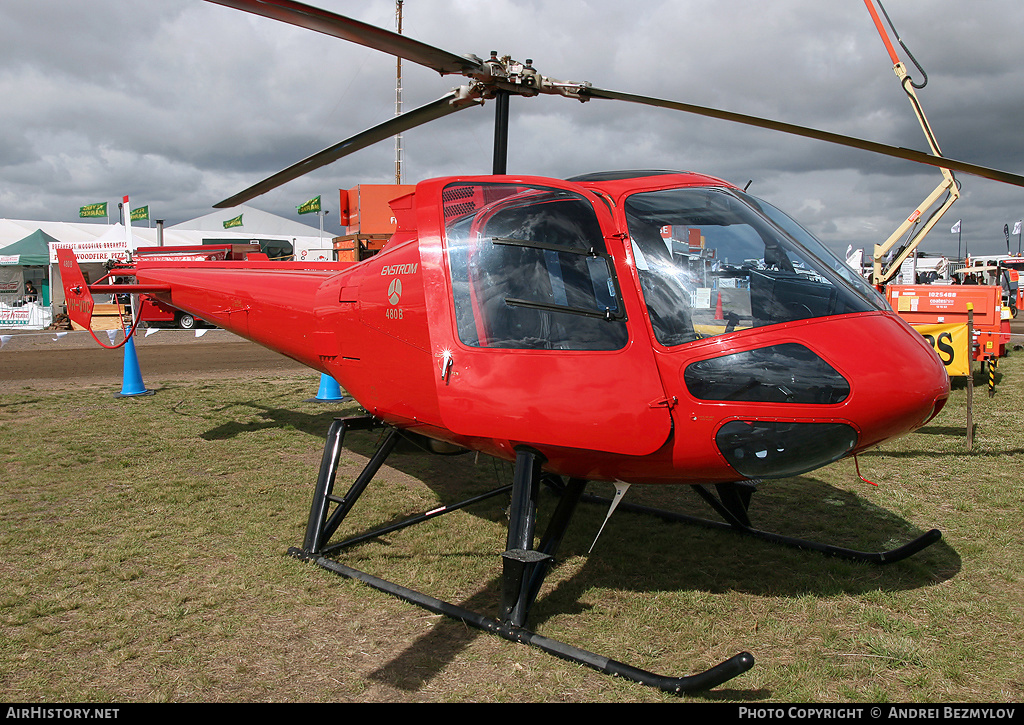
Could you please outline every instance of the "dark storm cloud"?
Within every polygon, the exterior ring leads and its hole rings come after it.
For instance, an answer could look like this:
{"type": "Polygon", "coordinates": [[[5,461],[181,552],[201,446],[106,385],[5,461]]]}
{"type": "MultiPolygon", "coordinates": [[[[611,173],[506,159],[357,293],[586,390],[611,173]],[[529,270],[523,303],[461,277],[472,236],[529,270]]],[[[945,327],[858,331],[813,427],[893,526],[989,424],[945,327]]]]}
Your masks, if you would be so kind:
{"type": "MultiPolygon", "coordinates": [[[[394,115],[396,60],[379,52],[198,0],[96,0],[88,4],[6,0],[0,10],[0,217],[74,220],[80,205],[129,193],[171,223],[207,212],[211,204],[306,156],[394,115]]],[[[754,0],[532,1],[404,0],[405,34],[455,53],[507,53],[555,78],[722,108],[923,150],[925,141],[864,4],[785,0],[768,4],[754,0]]],[[[750,128],[626,103],[514,98],[509,171],[562,177],[608,168],[679,168],[700,171],[743,185],[792,212],[836,250],[881,242],[940,181],[937,170],[750,128]]],[[[982,0],[937,7],[923,0],[886,3],[901,35],[928,72],[928,85],[918,93],[946,154],[953,158],[1024,173],[1024,146],[1017,117],[1024,103],[1024,8],[1015,0],[982,0]]],[[[404,139],[406,180],[490,170],[492,107],[489,103],[408,132],[404,139]]],[[[332,199],[341,187],[394,181],[394,145],[385,141],[257,199],[255,205],[286,216],[311,195],[332,199]]],[[[948,227],[960,217],[978,243],[1002,244],[1002,226],[1024,215],[1024,191],[962,175],[963,194],[926,246],[956,248],[948,227]]],[[[405,110],[439,98],[462,81],[405,62],[402,66],[405,110]]],[[[393,30],[394,0],[320,0],[313,4],[393,30]]]]}

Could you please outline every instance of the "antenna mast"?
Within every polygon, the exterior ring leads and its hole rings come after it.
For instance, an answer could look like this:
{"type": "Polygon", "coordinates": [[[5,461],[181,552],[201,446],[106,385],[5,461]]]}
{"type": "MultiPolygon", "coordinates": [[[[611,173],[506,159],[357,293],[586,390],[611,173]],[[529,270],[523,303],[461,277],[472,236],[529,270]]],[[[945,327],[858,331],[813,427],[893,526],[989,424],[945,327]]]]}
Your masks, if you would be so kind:
{"type": "MultiPolygon", "coordinates": [[[[395,135],[395,182],[398,186],[402,184],[402,172],[403,138],[401,133],[395,135]]],[[[396,72],[397,77],[396,90],[396,104],[395,113],[396,117],[402,115],[402,59],[398,56],[396,72]]],[[[398,33],[402,34],[403,8],[404,0],[396,0],[396,24],[398,33]]]]}

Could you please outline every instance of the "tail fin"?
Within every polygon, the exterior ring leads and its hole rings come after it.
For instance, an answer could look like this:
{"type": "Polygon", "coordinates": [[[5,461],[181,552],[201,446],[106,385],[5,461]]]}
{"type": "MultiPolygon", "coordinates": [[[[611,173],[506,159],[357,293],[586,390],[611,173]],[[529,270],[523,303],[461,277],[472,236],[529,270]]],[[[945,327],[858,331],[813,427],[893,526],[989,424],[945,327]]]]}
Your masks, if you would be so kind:
{"type": "Polygon", "coordinates": [[[91,329],[91,321],[94,305],[94,301],[82,272],[72,249],[58,248],[56,251],[66,302],[68,314],[73,321],[86,329],[91,329]]]}

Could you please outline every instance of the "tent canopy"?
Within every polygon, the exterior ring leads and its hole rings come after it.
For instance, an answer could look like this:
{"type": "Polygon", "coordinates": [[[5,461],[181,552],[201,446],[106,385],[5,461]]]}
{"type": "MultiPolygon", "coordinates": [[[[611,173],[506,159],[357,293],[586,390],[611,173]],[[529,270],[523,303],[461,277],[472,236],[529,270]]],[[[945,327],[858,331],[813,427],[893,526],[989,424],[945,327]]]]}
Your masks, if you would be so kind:
{"type": "Polygon", "coordinates": [[[45,266],[49,264],[49,250],[48,245],[60,241],[38,229],[17,242],[0,249],[0,265],[45,266]]]}

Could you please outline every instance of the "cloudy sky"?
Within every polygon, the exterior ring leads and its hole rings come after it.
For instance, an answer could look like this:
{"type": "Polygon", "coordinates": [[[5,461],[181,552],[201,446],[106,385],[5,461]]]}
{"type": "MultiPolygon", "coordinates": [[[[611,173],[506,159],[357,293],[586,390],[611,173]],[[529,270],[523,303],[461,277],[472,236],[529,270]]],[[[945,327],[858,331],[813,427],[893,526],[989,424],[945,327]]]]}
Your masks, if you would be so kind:
{"type": "MultiPolygon", "coordinates": [[[[171,225],[209,212],[213,204],[321,149],[391,117],[395,110],[396,61],[384,53],[200,0],[3,0],[0,17],[0,218],[77,221],[79,206],[100,201],[115,203],[125,194],[171,225]]],[[[451,52],[487,57],[491,50],[533,63],[545,75],[604,88],[712,106],[921,150],[928,147],[862,0],[487,0],[404,0],[404,34],[451,52]]],[[[739,125],[613,101],[578,102],[558,97],[513,98],[509,173],[564,177],[606,169],[667,168],[700,171],[732,182],[787,210],[838,252],[882,242],[941,181],[938,169],[739,125]]],[[[928,85],[917,92],[944,153],[951,158],[1024,174],[1024,4],[1018,0],[883,0],[900,36],[927,73],[928,85]]],[[[457,173],[488,173],[491,166],[493,103],[456,114],[404,134],[404,182],[457,173]]],[[[1006,252],[1003,228],[1024,217],[1024,189],[958,173],[962,195],[922,247],[954,256],[960,243],[972,252],[1006,252]],[[962,218],[962,236],[949,231],[962,218]]],[[[394,144],[385,141],[249,202],[259,208],[299,220],[295,206],[321,194],[329,214],[324,228],[337,233],[337,191],[361,184],[394,182],[394,144]]],[[[462,81],[404,62],[404,109],[436,100],[462,81]]],[[[396,0],[314,0],[316,6],[395,30],[396,0]]],[[[915,81],[922,76],[898,47],[915,81]]]]}

